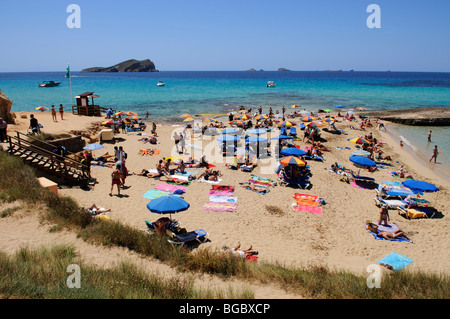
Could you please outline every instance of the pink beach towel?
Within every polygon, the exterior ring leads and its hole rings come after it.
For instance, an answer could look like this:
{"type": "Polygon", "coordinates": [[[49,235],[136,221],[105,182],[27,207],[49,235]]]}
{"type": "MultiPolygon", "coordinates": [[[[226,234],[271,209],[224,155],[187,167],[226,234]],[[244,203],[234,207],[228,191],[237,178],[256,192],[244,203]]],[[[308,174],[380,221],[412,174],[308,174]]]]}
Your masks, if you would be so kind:
{"type": "Polygon", "coordinates": [[[155,189],[164,191],[169,192],[173,194],[176,190],[183,190],[185,193],[187,189],[187,186],[183,186],[175,185],[164,183],[159,183],[155,188],[155,189]]]}
{"type": "Polygon", "coordinates": [[[210,196],[233,196],[233,192],[227,191],[218,191],[210,190],[209,193],[210,196]]]}
{"type": "Polygon", "coordinates": [[[315,206],[301,205],[299,204],[293,207],[293,209],[297,211],[302,211],[311,213],[319,215],[322,215],[322,207],[315,206]]]}
{"type": "Polygon", "coordinates": [[[205,204],[203,208],[205,210],[217,212],[235,212],[237,207],[237,204],[235,203],[223,203],[209,202],[205,204]]]}

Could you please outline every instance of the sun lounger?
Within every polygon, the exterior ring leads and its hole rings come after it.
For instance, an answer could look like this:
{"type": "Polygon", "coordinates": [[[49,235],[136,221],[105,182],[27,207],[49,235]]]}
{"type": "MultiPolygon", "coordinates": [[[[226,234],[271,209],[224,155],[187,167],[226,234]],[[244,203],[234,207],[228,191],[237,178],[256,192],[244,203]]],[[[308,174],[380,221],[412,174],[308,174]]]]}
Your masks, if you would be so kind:
{"type": "Polygon", "coordinates": [[[394,182],[390,182],[382,181],[375,190],[376,190],[378,196],[384,198],[406,198],[407,196],[411,196],[415,195],[414,192],[409,189],[405,188],[401,183],[394,182]]]}
{"type": "Polygon", "coordinates": [[[309,186],[310,186],[309,177],[308,175],[300,177],[302,178],[292,179],[286,176],[286,174],[282,173],[279,175],[278,176],[278,181],[279,185],[284,186],[293,185],[303,189],[309,186]]]}
{"type": "Polygon", "coordinates": [[[182,246],[188,243],[195,241],[202,243],[206,241],[208,237],[208,233],[202,229],[200,229],[193,231],[181,234],[177,234],[172,230],[167,228],[166,233],[168,237],[168,241],[169,243],[182,246]]]}
{"type": "Polygon", "coordinates": [[[428,207],[397,207],[398,213],[402,216],[408,219],[427,218],[433,218],[435,215],[436,211],[434,208],[428,207]]]}
{"type": "Polygon", "coordinates": [[[375,182],[375,178],[369,177],[358,175],[357,175],[352,172],[352,174],[351,174],[353,179],[355,180],[362,181],[369,183],[373,183],[375,182]]]}
{"type": "Polygon", "coordinates": [[[380,207],[384,205],[387,205],[388,209],[396,209],[399,207],[404,207],[408,206],[408,202],[404,201],[406,200],[392,199],[384,199],[378,196],[374,196],[376,197],[374,198],[376,206],[380,207]]]}

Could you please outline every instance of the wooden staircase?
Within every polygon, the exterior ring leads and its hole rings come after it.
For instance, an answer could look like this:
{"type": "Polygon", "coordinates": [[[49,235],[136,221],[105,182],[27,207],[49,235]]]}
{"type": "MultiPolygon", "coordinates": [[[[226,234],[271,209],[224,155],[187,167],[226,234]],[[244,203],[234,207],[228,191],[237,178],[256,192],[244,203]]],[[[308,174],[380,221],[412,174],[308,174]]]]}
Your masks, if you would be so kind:
{"type": "MultiPolygon", "coordinates": [[[[90,180],[88,171],[86,166],[81,163],[81,159],[74,159],[67,157],[62,157],[52,152],[37,146],[33,144],[30,140],[35,139],[31,136],[28,136],[22,133],[16,131],[17,136],[8,135],[8,141],[9,145],[7,151],[11,155],[21,158],[25,163],[38,169],[44,171],[50,175],[61,178],[69,184],[75,185],[86,186],[90,180]]],[[[50,146],[54,147],[53,145],[49,144],[50,146]]]]}

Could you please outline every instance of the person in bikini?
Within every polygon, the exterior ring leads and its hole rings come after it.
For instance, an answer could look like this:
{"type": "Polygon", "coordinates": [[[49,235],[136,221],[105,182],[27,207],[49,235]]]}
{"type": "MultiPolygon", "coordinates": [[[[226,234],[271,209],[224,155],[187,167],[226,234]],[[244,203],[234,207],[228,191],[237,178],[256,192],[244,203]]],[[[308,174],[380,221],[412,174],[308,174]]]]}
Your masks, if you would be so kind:
{"type": "Polygon", "coordinates": [[[385,226],[388,226],[388,221],[390,221],[390,219],[387,206],[385,205],[383,205],[380,210],[380,215],[378,224],[381,225],[383,222],[385,226]]]}

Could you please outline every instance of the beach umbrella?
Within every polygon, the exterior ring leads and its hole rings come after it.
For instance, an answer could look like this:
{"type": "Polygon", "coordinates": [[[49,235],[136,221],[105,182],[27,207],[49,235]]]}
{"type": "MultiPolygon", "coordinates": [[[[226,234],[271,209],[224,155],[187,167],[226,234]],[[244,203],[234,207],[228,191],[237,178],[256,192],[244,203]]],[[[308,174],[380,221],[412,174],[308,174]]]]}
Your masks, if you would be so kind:
{"type": "Polygon", "coordinates": [[[236,119],[241,120],[247,120],[251,119],[251,115],[247,114],[242,114],[238,116],[237,115],[236,119]]]}
{"type": "Polygon", "coordinates": [[[194,121],[194,118],[190,117],[186,117],[183,121],[184,122],[194,121]]]}
{"type": "Polygon", "coordinates": [[[206,117],[207,118],[203,118],[202,121],[202,122],[207,123],[212,123],[217,122],[217,120],[212,118],[206,117]]]}
{"type": "Polygon", "coordinates": [[[355,164],[362,166],[371,167],[376,166],[376,163],[370,159],[366,157],[362,156],[352,156],[348,158],[350,159],[349,160],[355,164]]]}
{"type": "Polygon", "coordinates": [[[219,137],[216,140],[219,142],[233,142],[238,140],[238,137],[235,135],[223,135],[219,137]]]}
{"type": "Polygon", "coordinates": [[[257,143],[266,142],[267,140],[268,139],[257,136],[253,136],[251,137],[250,137],[245,140],[247,144],[248,143],[257,143]]]}
{"type": "Polygon", "coordinates": [[[356,156],[364,156],[366,157],[370,155],[372,153],[362,150],[356,150],[352,152],[351,155],[356,156]]]}
{"type": "Polygon", "coordinates": [[[268,116],[261,114],[257,116],[256,115],[255,120],[263,120],[268,119],[268,116]]]}
{"type": "Polygon", "coordinates": [[[254,128],[256,129],[251,129],[245,132],[248,134],[253,134],[258,135],[265,134],[267,133],[267,129],[258,129],[254,128]]]}
{"type": "Polygon", "coordinates": [[[354,110],[359,111],[365,111],[368,109],[361,107],[355,107],[354,110]]]}
{"type": "Polygon", "coordinates": [[[354,138],[349,140],[351,142],[357,144],[370,144],[372,143],[367,140],[363,138],[359,137],[358,138],[354,138]]]}
{"type": "Polygon", "coordinates": [[[84,150],[89,150],[93,151],[94,150],[103,149],[104,147],[104,146],[98,143],[91,143],[93,144],[89,144],[83,147],[84,150]]]}
{"type": "Polygon", "coordinates": [[[166,196],[162,196],[158,198],[152,200],[147,204],[147,208],[153,213],[162,214],[170,214],[170,220],[172,213],[176,213],[187,210],[190,206],[190,204],[180,197],[175,195],[168,195],[166,196]]]}
{"type": "Polygon", "coordinates": [[[121,112],[116,112],[115,115],[120,115],[120,116],[124,114],[124,112],[120,111],[121,112]]]}
{"type": "Polygon", "coordinates": [[[130,116],[134,115],[137,116],[139,115],[135,112],[126,112],[125,115],[130,116]]]}
{"type": "Polygon", "coordinates": [[[335,108],[342,108],[346,107],[342,105],[339,105],[335,106],[335,108]]]}
{"type": "Polygon", "coordinates": [[[49,110],[49,108],[41,106],[37,107],[35,109],[43,112],[45,110],[43,109],[49,110]]]}
{"type": "Polygon", "coordinates": [[[416,193],[429,192],[436,192],[440,189],[439,188],[433,184],[424,181],[416,180],[406,180],[402,182],[402,185],[410,189],[414,192],[416,193]]]}
{"type": "Polygon", "coordinates": [[[129,116],[125,118],[128,120],[132,119],[130,120],[137,120],[135,121],[140,120],[140,118],[136,116],[129,116]]]}
{"type": "Polygon", "coordinates": [[[301,121],[306,122],[311,122],[316,120],[317,119],[310,116],[307,116],[301,119],[303,120],[301,121]]]}
{"type": "Polygon", "coordinates": [[[181,115],[179,116],[181,117],[192,117],[192,116],[186,113],[181,115]]]}
{"type": "Polygon", "coordinates": [[[280,164],[284,166],[290,165],[305,166],[306,166],[306,162],[303,160],[297,157],[293,156],[288,156],[280,161],[280,164]]]}
{"type": "Polygon", "coordinates": [[[320,128],[324,125],[317,123],[319,122],[310,122],[312,123],[308,123],[307,126],[311,128],[320,128]]]}
{"type": "Polygon", "coordinates": [[[325,109],[324,112],[326,113],[330,113],[333,111],[329,109],[325,109]]]}
{"type": "Polygon", "coordinates": [[[326,122],[335,122],[336,120],[334,118],[330,117],[323,120],[326,122]]]}
{"type": "Polygon", "coordinates": [[[273,137],[272,136],[271,140],[280,140],[291,139],[295,138],[293,136],[281,135],[273,137]]]}
{"type": "Polygon", "coordinates": [[[242,126],[246,124],[246,123],[240,120],[235,120],[231,122],[228,124],[233,125],[242,126]]]}
{"type": "Polygon", "coordinates": [[[221,132],[221,134],[237,134],[241,131],[240,130],[232,128],[225,128],[227,129],[223,129],[221,132]]]}
{"type": "Polygon", "coordinates": [[[307,152],[301,149],[295,148],[286,148],[282,150],[281,150],[280,154],[284,156],[303,156],[307,154],[307,152]]]}
{"type": "Polygon", "coordinates": [[[291,108],[296,108],[301,106],[295,104],[291,106],[293,107],[291,108]]]}
{"type": "Polygon", "coordinates": [[[297,124],[294,122],[288,121],[284,121],[280,123],[279,122],[278,126],[284,126],[289,127],[294,126],[297,124]]]}

